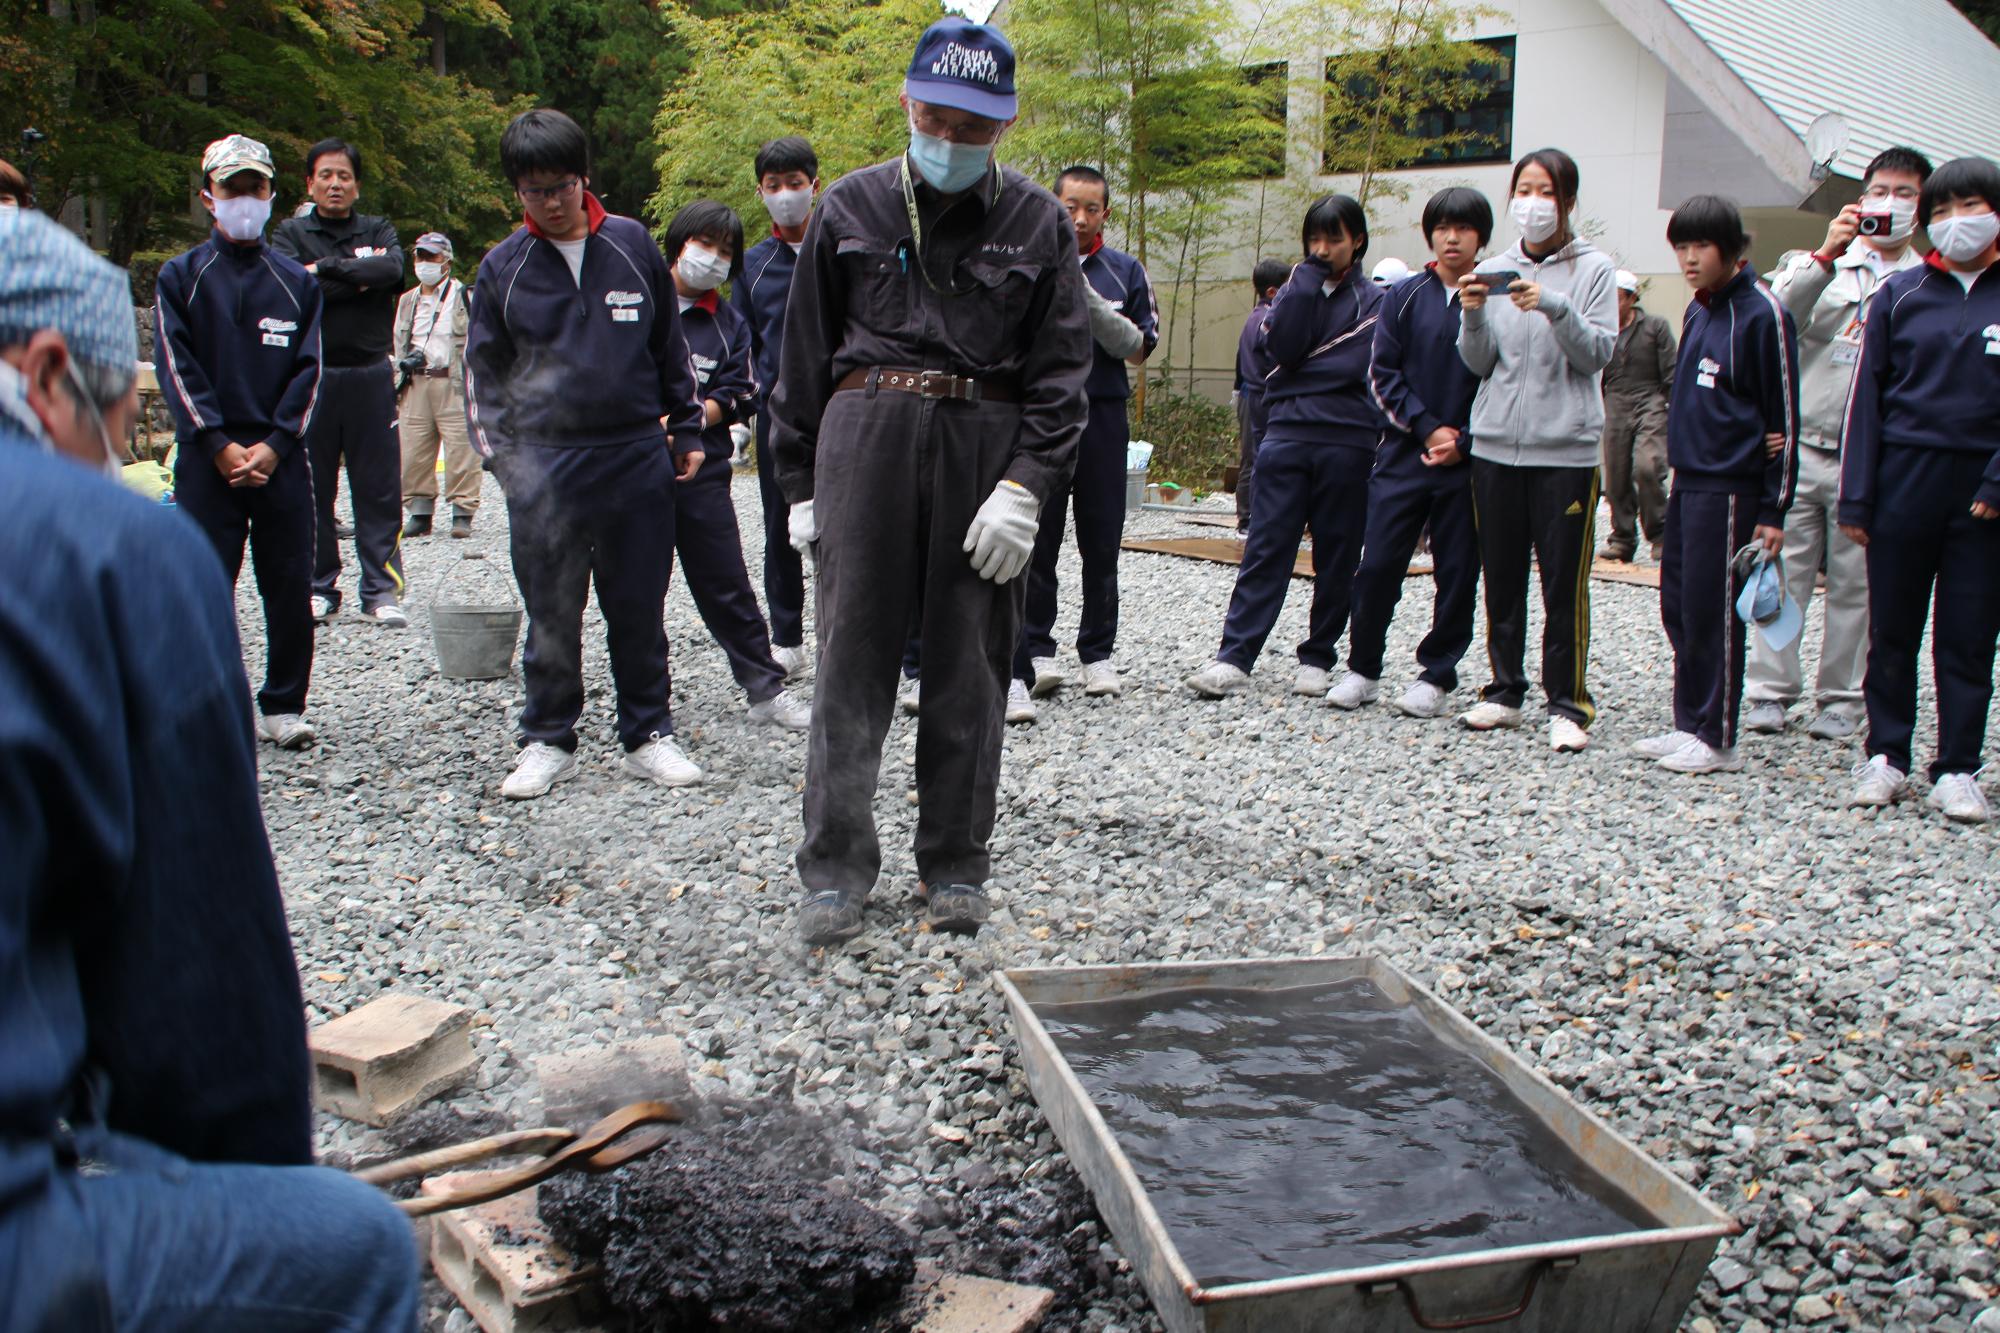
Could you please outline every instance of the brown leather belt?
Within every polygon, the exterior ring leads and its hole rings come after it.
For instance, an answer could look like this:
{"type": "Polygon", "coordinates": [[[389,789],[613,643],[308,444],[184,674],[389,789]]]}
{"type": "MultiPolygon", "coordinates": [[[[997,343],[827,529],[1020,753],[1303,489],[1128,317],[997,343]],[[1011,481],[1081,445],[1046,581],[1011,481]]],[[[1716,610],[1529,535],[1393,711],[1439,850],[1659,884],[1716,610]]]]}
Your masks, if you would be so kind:
{"type": "Polygon", "coordinates": [[[1019,391],[1012,382],[956,376],[941,370],[916,370],[877,366],[853,370],[836,384],[835,391],[862,390],[870,392],[889,390],[913,394],[925,398],[955,400],[973,403],[984,401],[1014,403],[1019,401],[1019,391]]]}

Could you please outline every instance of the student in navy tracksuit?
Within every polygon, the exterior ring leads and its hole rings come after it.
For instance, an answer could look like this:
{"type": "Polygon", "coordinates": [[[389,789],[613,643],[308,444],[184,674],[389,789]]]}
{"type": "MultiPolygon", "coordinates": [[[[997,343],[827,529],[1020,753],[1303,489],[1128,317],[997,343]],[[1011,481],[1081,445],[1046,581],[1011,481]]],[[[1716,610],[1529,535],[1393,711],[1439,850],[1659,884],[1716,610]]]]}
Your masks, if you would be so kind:
{"type": "Polygon", "coordinates": [[[1263,321],[1278,290],[1290,275],[1289,265],[1277,260],[1258,260],[1253,271],[1254,304],[1239,335],[1234,384],[1235,402],[1239,431],[1239,467],[1235,491],[1238,536],[1248,533],[1252,502],[1257,449],[1265,428],[1263,393],[1263,380],[1269,370],[1259,347],[1263,321]]]}
{"type": "Polygon", "coordinates": [[[502,168],[525,207],[525,224],[488,253],[480,267],[464,358],[469,432],[506,494],[513,566],[529,620],[522,668],[527,698],[519,723],[521,754],[501,793],[511,799],[536,798],[576,771],[576,726],[584,701],[581,649],[582,616],[593,582],[606,627],[624,766],[635,777],[670,786],[698,782],[701,773],[672,739],[664,601],[672,565],[676,479],[691,480],[703,462],[702,417],[670,272],[644,224],[606,212],[587,188],[589,147],[581,128],[560,112],[540,108],[517,116],[501,137],[502,168]]]}
{"type": "Polygon", "coordinates": [[[748,320],[757,386],[755,448],[764,526],[763,577],[774,657],[789,679],[803,673],[809,660],[803,646],[804,579],[801,555],[788,543],[788,507],[777,485],[769,442],[768,393],[777,380],[791,281],[819,185],[817,155],[805,139],[791,135],[764,143],[752,164],[760,196],[772,218],[774,232],[744,253],[729,303],[748,320]]]}
{"type": "MultiPolygon", "coordinates": [[[[1093,362],[1087,385],[1089,412],[1066,502],[1074,517],[1077,545],[1082,567],[1080,620],[1076,645],[1085,695],[1116,696],[1122,688],[1113,660],[1119,609],[1117,566],[1125,516],[1130,385],[1126,361],[1093,339],[1093,362]]],[[[1092,166],[1068,166],[1058,177],[1055,192],[1074,226],[1085,279],[1123,319],[1138,329],[1140,345],[1129,364],[1142,365],[1158,341],[1157,317],[1149,277],[1137,258],[1104,245],[1103,229],[1111,214],[1108,180],[1092,166]]],[[[1057,607],[1057,566],[1064,535],[1065,496],[1052,497],[1042,517],[1028,579],[1021,647],[1016,662],[1016,678],[1031,684],[1035,697],[1051,696],[1067,682],[1058,665],[1053,630],[1057,607]]]]}
{"type": "Polygon", "coordinates": [[[1347,621],[1352,580],[1364,533],[1369,473],[1386,425],[1367,388],[1371,347],[1384,291],[1369,281],[1362,263],[1369,242],[1365,214],[1355,199],[1334,193],[1313,203],[1302,227],[1303,258],[1275,300],[1264,322],[1261,348],[1271,367],[1265,382],[1267,429],[1259,451],[1259,483],[1252,521],[1216,660],[1186,681],[1195,693],[1215,699],[1241,690],[1284,602],[1302,534],[1313,534],[1315,582],[1308,637],[1299,645],[1295,693],[1324,696],[1337,642],[1347,621]]]}
{"type": "Polygon", "coordinates": [[[1917,701],[1917,657],[1933,595],[1932,660],[1937,700],[1938,738],[1929,802],[1955,821],[1985,822],[1992,812],[1977,783],[1993,689],[1996,639],[2000,637],[2000,167],[1985,159],[1962,158],[1939,167],[1924,184],[1917,210],[1934,251],[1926,264],[1885,278],[1870,307],[1845,423],[1838,517],[1843,532],[1866,547],[1870,600],[1870,642],[1864,691],[1869,725],[1866,761],[1851,799],[1856,805],[1887,805],[1907,786],[1917,701]]]}
{"type": "Polygon", "coordinates": [[[1672,772],[1695,774],[1741,770],[1744,762],[1735,749],[1747,630],[1734,608],[1740,588],[1731,571],[1737,551],[1754,541],[1773,557],[1783,548],[1783,525],[1796,487],[1798,418],[1797,330],[1789,312],[1746,260],[1750,242],[1736,205],[1718,196],[1700,195],[1685,201],[1670,218],[1666,235],[1696,296],[1687,307],[1669,404],[1668,457],[1675,478],[1666,513],[1661,566],[1660,614],[1674,657],[1672,729],[1637,743],[1636,752],[1672,772]]]}
{"type": "Polygon", "coordinates": [[[1457,682],[1457,665],[1472,640],[1479,557],[1470,486],[1469,414],[1479,383],[1458,353],[1459,315],[1458,286],[1492,235],[1491,205],[1475,190],[1453,186],[1433,196],[1424,209],[1421,225],[1436,258],[1423,271],[1388,288],[1374,335],[1370,379],[1374,400],[1392,426],[1370,473],[1365,547],[1355,579],[1347,675],[1327,694],[1331,706],[1354,709],[1377,698],[1386,637],[1418,540],[1428,525],[1433,555],[1434,606],[1431,629],[1416,651],[1421,673],[1397,705],[1408,716],[1438,717],[1457,682]]]}
{"type": "Polygon", "coordinates": [[[315,522],[311,462],[301,442],[315,415],[321,376],[321,292],[305,268],[264,245],[274,174],[268,150],[259,142],[235,134],[211,144],[204,156],[204,201],[216,223],[205,243],[163,264],[157,279],[156,350],[160,379],[176,433],[175,491],[178,508],[205,531],[233,582],[240,569],[247,537],[266,622],[266,676],[258,697],[260,735],[283,748],[301,748],[317,738],[303,714],[315,648],[311,607],[315,522]]]}
{"type": "Polygon", "coordinates": [[[676,289],[678,310],[704,412],[703,467],[675,490],[675,544],[687,584],[705,625],[728,657],[733,677],[748,697],[752,722],[803,731],[810,726],[810,709],[784,691],[785,671],[774,659],[769,634],[744,565],[740,532],[730,490],[732,471],[728,429],[757,410],[758,384],[753,371],[750,324],[736,307],[721,305],[715,291],[725,279],[741,278],[742,222],[733,210],[713,201],[698,200],[683,207],[672,217],[664,245],[676,289]]]}

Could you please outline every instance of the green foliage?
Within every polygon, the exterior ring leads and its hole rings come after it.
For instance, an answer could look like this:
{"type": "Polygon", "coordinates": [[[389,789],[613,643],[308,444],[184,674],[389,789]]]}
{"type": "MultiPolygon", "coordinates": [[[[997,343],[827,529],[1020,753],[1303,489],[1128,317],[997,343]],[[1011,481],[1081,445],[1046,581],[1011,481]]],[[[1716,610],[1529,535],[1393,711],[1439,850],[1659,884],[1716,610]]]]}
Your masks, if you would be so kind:
{"type": "Polygon", "coordinates": [[[939,16],[937,5],[923,0],[882,0],[854,5],[838,0],[781,0],[772,6],[709,19],[681,9],[666,10],[664,22],[688,59],[686,74],[666,92],[654,124],[659,184],[648,211],[662,228],[675,210],[695,198],[715,199],[739,210],[752,237],[762,232],[768,220],[755,195],[752,164],[757,148],[772,138],[798,133],[810,139],[820,160],[822,181],[894,156],[906,141],[906,121],[897,101],[910,53],[925,27],[939,16]]]}
{"type": "Polygon", "coordinates": [[[1148,382],[1142,426],[1136,416],[1131,427],[1134,439],[1144,439],[1155,447],[1149,466],[1149,481],[1174,482],[1187,487],[1206,488],[1222,477],[1225,469],[1239,461],[1238,421],[1233,410],[1201,394],[1176,389],[1168,374],[1159,374],[1148,382]]]}
{"type": "Polygon", "coordinates": [[[131,284],[133,305],[140,307],[151,307],[155,301],[155,285],[160,268],[178,252],[170,251],[144,251],[132,254],[126,267],[131,284]]]}
{"type": "Polygon", "coordinates": [[[1983,31],[1990,40],[2000,43],[2000,0],[1955,0],[1956,5],[1972,23],[1983,31]]]}

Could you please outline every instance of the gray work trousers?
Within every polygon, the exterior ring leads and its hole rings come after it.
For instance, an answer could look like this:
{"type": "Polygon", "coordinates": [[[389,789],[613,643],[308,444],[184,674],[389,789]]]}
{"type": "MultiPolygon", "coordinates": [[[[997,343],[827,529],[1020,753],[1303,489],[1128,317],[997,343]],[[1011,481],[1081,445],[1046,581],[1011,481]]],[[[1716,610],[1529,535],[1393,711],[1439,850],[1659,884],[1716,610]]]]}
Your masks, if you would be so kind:
{"type": "Polygon", "coordinates": [[[814,469],[815,515],[819,529],[816,621],[819,649],[804,801],[805,837],[796,859],[805,891],[867,894],[878,879],[882,857],[873,813],[882,749],[894,712],[905,644],[915,626],[922,640],[922,709],[918,719],[915,777],[919,800],[914,859],[923,884],[983,884],[988,878],[1010,666],[1022,619],[1025,578],[998,585],[979,578],[961,544],[977,511],[1000,481],[1015,449],[1020,415],[1017,405],[927,399],[892,391],[848,390],[834,393],[822,418],[814,469]]]}
{"type": "MultiPolygon", "coordinates": [[[[1840,710],[1858,718],[1863,710],[1863,690],[1870,636],[1867,553],[1837,528],[1837,508],[1840,483],[1840,453],[1803,444],[1798,449],[1798,475],[1794,501],[1786,516],[1783,554],[1788,592],[1803,610],[1810,605],[1822,559],[1826,566],[1823,635],[1814,694],[1821,710],[1840,710]]],[[[1744,694],[1751,703],[1777,701],[1789,705],[1803,697],[1802,633],[1780,653],[1766,646],[1761,635],[1753,634],[1744,694]]]]}
{"type": "Polygon", "coordinates": [[[1648,543],[1658,543],[1663,539],[1667,494],[1667,406],[1657,394],[1640,397],[1607,393],[1601,451],[1605,494],[1611,506],[1611,528],[1605,546],[1630,558],[1637,550],[1638,533],[1642,530],[1648,543]]]}

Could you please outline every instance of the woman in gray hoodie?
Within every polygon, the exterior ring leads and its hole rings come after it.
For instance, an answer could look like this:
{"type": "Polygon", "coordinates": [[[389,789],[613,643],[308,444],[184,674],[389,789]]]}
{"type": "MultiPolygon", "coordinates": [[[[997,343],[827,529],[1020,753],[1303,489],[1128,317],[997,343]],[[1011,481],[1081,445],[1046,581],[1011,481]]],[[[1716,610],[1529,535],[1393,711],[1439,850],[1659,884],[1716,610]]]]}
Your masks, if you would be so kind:
{"type": "Polygon", "coordinates": [[[1595,712],[1585,681],[1590,625],[1588,582],[1599,493],[1599,444],[1604,414],[1600,379],[1616,343],[1615,263],[1571,230],[1578,189],[1577,163],[1560,149],[1544,148],[1524,156],[1513,168],[1510,213],[1522,236],[1509,250],[1484,260],[1461,284],[1460,356],[1482,381],[1471,412],[1472,484],[1486,590],[1489,659],[1493,678],[1461,723],[1479,731],[1520,726],[1527,681],[1524,665],[1530,553],[1539,565],[1543,606],[1542,685],[1548,701],[1551,747],[1563,753],[1583,750],[1595,712]]]}

